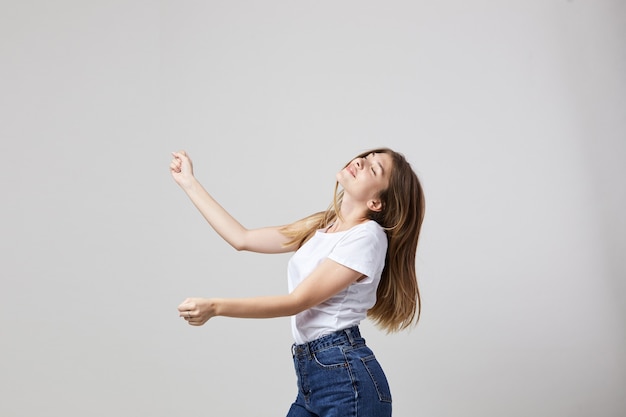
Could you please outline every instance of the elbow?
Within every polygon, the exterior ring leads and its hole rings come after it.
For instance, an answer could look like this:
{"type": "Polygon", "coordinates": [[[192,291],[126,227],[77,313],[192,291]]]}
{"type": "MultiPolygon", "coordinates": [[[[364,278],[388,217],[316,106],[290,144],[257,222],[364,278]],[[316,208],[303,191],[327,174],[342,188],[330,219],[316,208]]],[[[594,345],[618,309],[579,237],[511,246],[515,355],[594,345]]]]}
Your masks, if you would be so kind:
{"type": "Polygon", "coordinates": [[[245,237],[241,236],[238,236],[238,237],[231,239],[227,241],[232,248],[239,252],[248,250],[248,246],[246,243],[245,237]]]}
{"type": "Polygon", "coordinates": [[[238,252],[250,250],[250,246],[247,239],[247,229],[242,232],[231,238],[228,242],[232,248],[233,247],[238,252]]]}
{"type": "Polygon", "coordinates": [[[307,300],[292,293],[289,296],[290,301],[287,306],[287,312],[286,316],[292,316],[301,313],[306,310],[314,306],[307,300]]]}
{"type": "Polygon", "coordinates": [[[239,252],[247,250],[246,247],[242,244],[238,242],[234,242],[230,244],[235,250],[239,252]]]}

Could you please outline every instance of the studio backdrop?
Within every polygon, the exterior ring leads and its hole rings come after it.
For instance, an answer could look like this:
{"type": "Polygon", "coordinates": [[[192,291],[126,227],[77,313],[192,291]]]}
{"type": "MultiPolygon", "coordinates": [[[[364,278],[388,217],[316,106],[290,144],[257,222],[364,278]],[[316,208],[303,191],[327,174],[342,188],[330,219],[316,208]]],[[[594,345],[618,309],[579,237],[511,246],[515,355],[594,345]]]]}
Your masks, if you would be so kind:
{"type": "Polygon", "coordinates": [[[215,234],[168,174],[170,151],[185,149],[191,156],[198,180],[247,228],[289,223],[330,205],[337,171],[358,152],[385,145],[405,154],[424,184],[427,210],[416,263],[423,304],[420,322],[411,332],[387,335],[366,321],[361,330],[390,378],[395,416],[617,417],[626,415],[625,205],[626,107],[626,4],[621,0],[427,1],[57,1],[4,1],[0,7],[0,193],[0,415],[8,417],[72,416],[154,416],[192,415],[272,417],[285,415],[296,394],[289,319],[257,320],[214,319],[196,329],[178,317],[176,306],[189,296],[241,297],[287,293],[286,255],[261,255],[235,251],[215,234]]]}

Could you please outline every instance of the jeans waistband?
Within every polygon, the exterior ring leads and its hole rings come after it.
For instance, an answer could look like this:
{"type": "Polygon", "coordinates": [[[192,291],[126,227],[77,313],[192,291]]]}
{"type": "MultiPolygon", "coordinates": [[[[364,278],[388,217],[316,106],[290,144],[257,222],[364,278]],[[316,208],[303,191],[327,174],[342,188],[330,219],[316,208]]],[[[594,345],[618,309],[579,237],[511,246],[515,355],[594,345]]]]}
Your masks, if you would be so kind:
{"type": "Polygon", "coordinates": [[[318,351],[334,346],[344,345],[348,344],[354,346],[358,344],[364,344],[364,341],[361,336],[358,325],[352,327],[334,332],[309,342],[301,344],[296,344],[292,345],[292,356],[309,356],[318,351]]]}

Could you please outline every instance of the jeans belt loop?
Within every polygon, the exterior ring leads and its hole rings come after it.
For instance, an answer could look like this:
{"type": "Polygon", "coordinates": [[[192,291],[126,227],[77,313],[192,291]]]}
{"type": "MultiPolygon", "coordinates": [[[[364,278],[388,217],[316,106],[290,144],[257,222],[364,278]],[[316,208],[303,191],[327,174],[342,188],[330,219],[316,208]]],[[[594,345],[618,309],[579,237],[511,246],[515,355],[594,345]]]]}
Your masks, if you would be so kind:
{"type": "Polygon", "coordinates": [[[349,343],[353,346],[354,346],[354,337],[350,328],[346,329],[344,331],[348,339],[349,343]]]}

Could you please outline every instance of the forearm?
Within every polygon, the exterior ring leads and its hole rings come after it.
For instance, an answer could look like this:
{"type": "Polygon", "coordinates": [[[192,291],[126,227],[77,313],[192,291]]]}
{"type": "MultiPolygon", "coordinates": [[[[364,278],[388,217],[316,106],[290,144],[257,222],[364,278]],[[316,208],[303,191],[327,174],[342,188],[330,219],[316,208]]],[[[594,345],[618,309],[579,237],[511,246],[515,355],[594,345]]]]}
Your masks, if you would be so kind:
{"type": "Polygon", "coordinates": [[[228,243],[237,250],[246,250],[263,253],[282,253],[297,249],[297,244],[288,245],[290,239],[282,233],[282,226],[264,227],[251,230],[245,228],[220,205],[215,200],[194,177],[191,160],[184,151],[172,152],[173,158],[170,164],[170,172],[176,182],[188,196],[192,202],[215,231],[228,243]]]}
{"type": "Polygon", "coordinates": [[[290,316],[298,313],[303,310],[294,296],[290,294],[288,295],[270,296],[247,298],[210,299],[209,301],[213,306],[216,316],[221,316],[239,318],[270,318],[290,316]]]}
{"type": "Polygon", "coordinates": [[[246,229],[221,206],[204,188],[195,178],[186,186],[183,189],[198,210],[216,232],[227,242],[237,250],[241,250],[243,245],[243,239],[246,229]]]}
{"type": "Polygon", "coordinates": [[[321,264],[301,283],[290,293],[285,295],[245,298],[208,299],[213,315],[243,318],[267,318],[289,316],[294,315],[320,304],[358,280],[363,274],[328,259],[321,264]]]}
{"type": "Polygon", "coordinates": [[[248,298],[188,298],[178,307],[179,315],[187,320],[191,325],[200,326],[212,317],[221,316],[240,318],[267,318],[291,316],[318,305],[349,286],[363,276],[360,272],[351,269],[327,258],[315,270],[288,295],[269,296],[248,298]]]}

